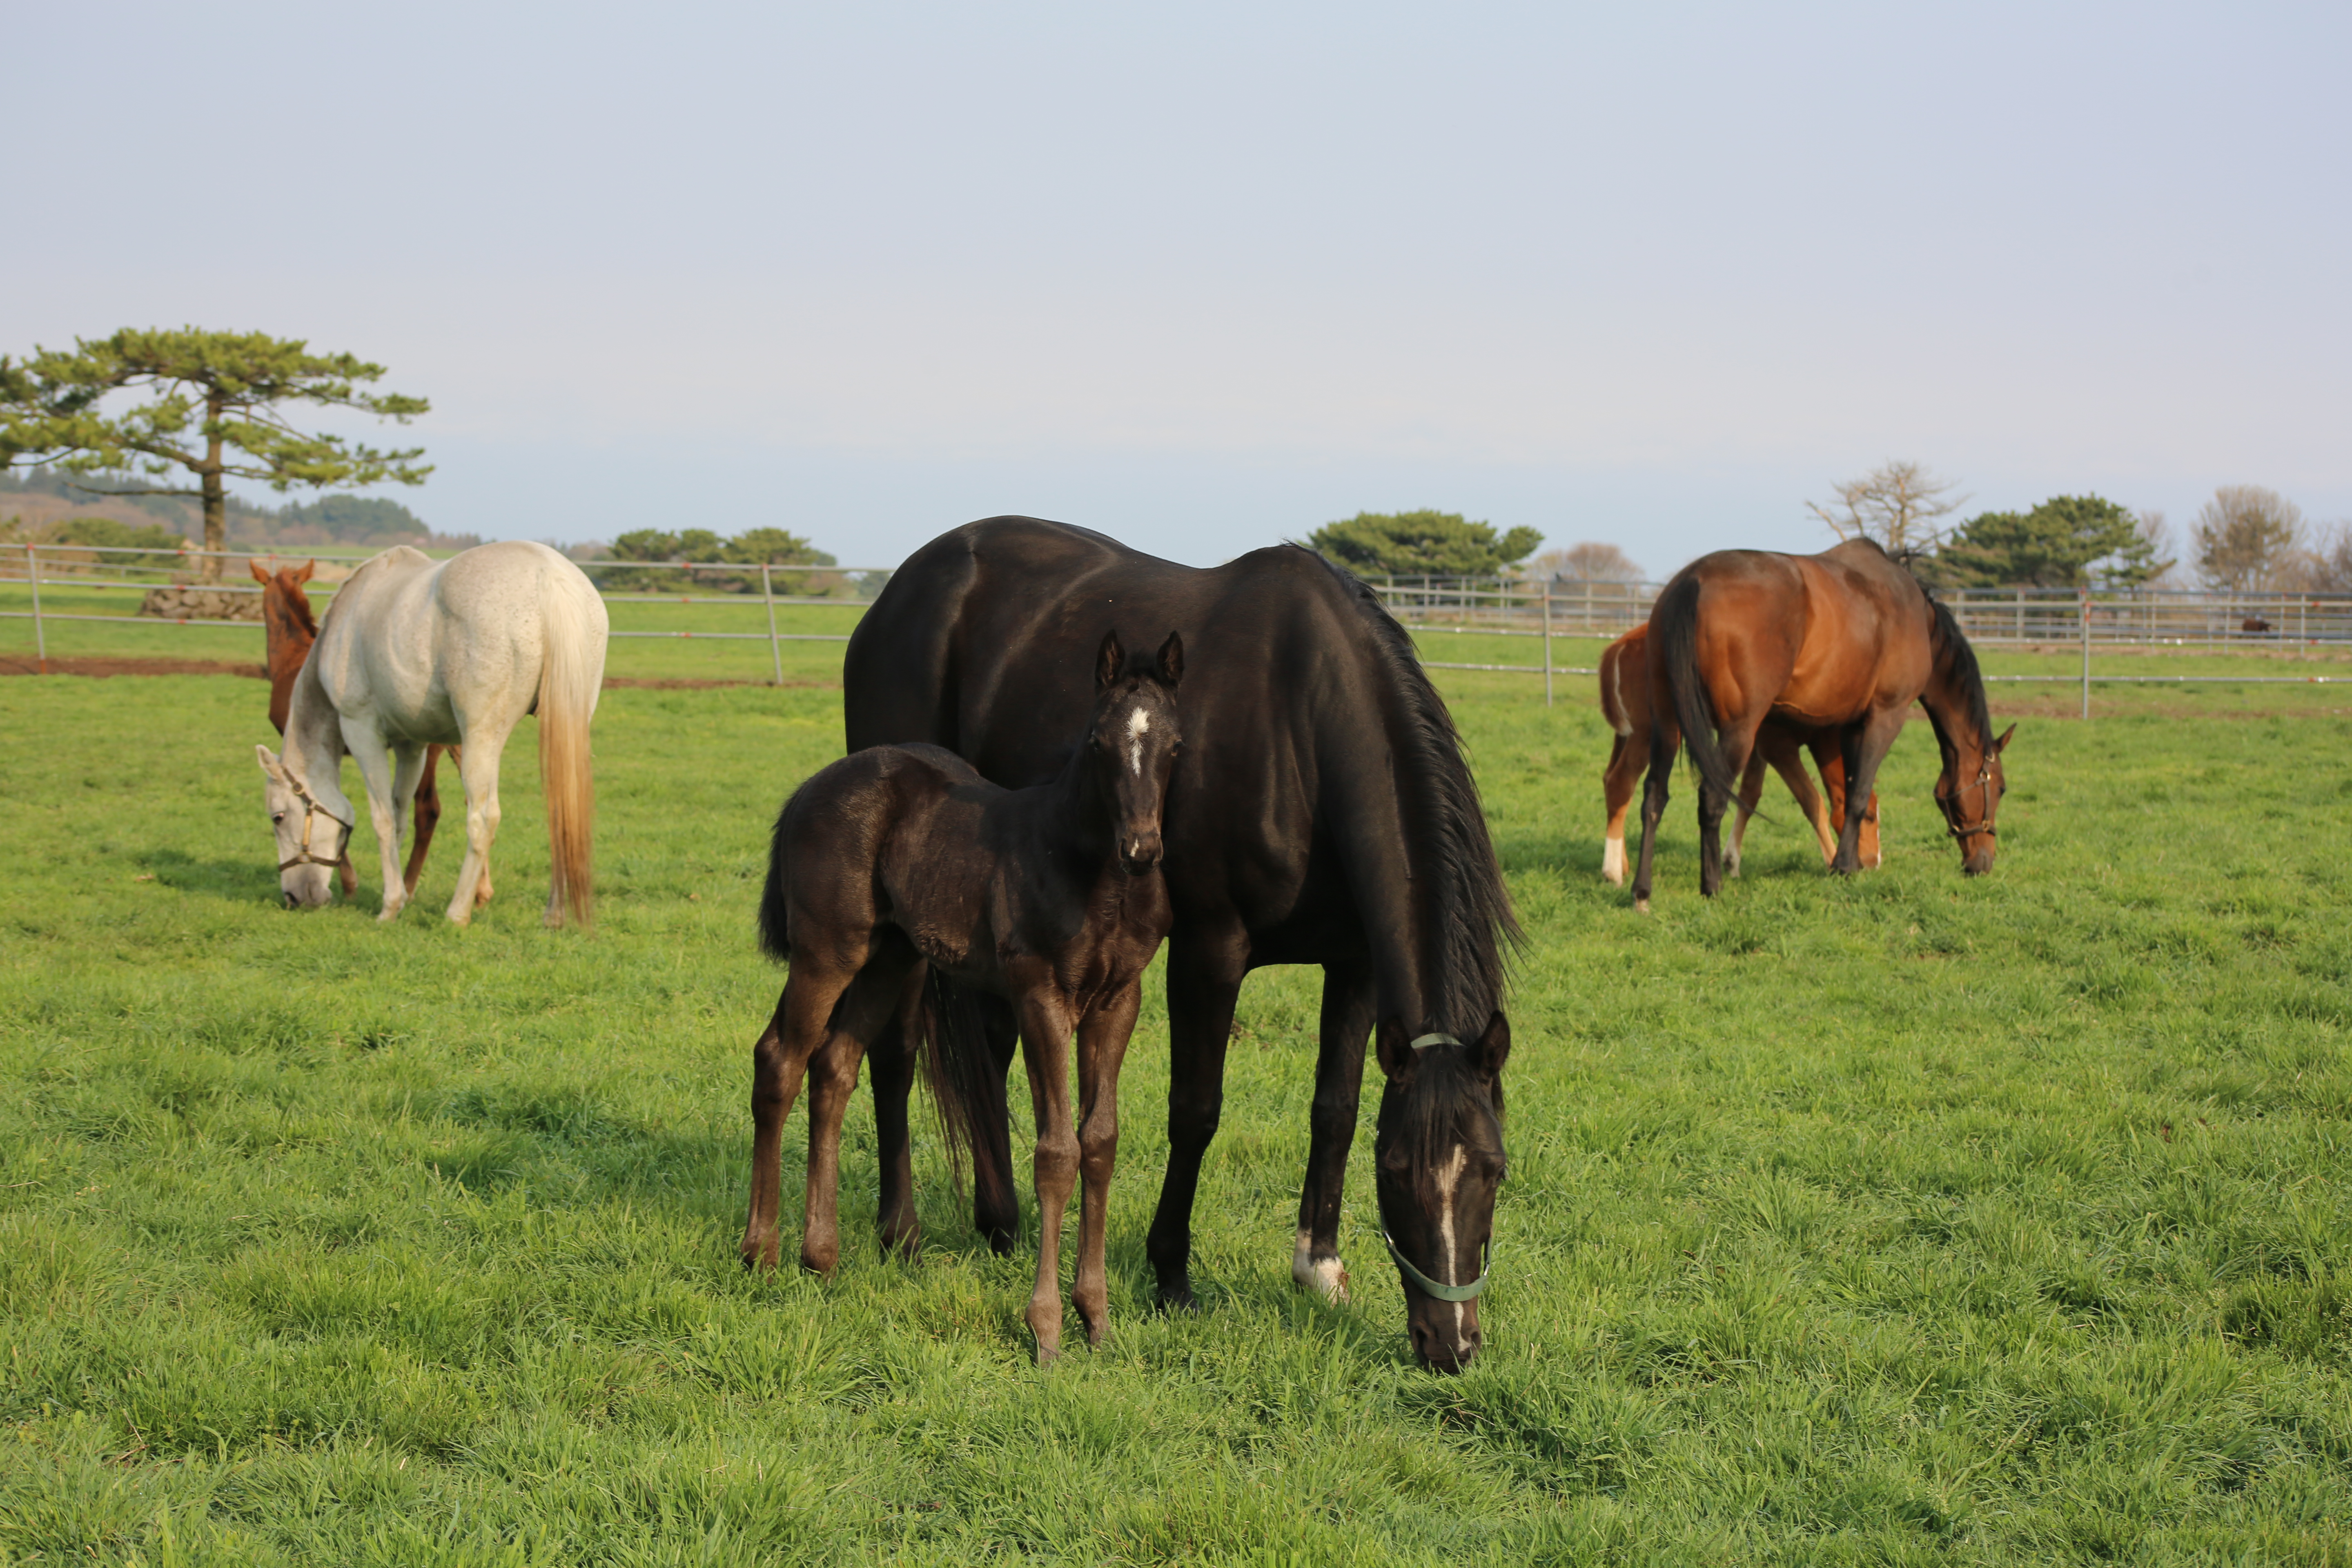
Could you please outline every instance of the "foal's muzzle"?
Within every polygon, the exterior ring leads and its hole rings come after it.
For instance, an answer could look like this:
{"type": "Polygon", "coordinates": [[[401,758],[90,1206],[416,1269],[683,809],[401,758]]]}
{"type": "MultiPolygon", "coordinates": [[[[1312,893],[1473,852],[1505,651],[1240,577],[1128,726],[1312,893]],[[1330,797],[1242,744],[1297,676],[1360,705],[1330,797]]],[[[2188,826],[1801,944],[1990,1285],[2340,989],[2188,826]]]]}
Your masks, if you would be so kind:
{"type": "Polygon", "coordinates": [[[1163,841],[1159,832],[1131,836],[1119,847],[1119,859],[1123,869],[1131,876],[1142,876],[1160,865],[1163,858],[1163,841]]]}

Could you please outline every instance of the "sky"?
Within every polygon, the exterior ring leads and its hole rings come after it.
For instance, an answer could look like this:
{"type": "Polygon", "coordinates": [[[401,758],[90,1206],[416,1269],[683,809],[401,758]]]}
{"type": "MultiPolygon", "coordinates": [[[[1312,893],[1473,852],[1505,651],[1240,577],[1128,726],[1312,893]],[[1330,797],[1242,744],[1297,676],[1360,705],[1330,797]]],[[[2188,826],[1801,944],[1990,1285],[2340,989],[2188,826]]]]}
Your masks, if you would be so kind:
{"type": "Polygon", "coordinates": [[[1622,548],[1654,575],[1715,547],[1822,549],[1832,538],[1803,504],[1889,458],[1923,462],[1985,510],[2090,490],[2184,523],[2218,484],[2269,484],[2320,520],[2352,516],[2351,8],[2340,5],[150,5],[100,2],[13,17],[7,80],[20,172],[0,237],[0,353],[149,324],[258,330],[362,355],[434,407],[404,432],[321,425],[423,444],[437,471],[400,498],[443,531],[580,541],[637,527],[792,528],[853,565],[887,565],[961,521],[1013,510],[1085,524],[1169,558],[1206,564],[1359,511],[1429,507],[1622,548]]]}

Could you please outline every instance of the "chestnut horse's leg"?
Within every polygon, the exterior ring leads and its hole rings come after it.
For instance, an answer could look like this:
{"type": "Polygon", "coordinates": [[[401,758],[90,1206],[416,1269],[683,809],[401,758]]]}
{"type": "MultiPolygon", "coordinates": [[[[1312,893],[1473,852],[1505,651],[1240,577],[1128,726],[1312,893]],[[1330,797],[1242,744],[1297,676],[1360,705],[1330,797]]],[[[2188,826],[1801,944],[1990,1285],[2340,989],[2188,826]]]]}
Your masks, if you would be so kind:
{"type": "Polygon", "coordinates": [[[1625,827],[1628,812],[1648,759],[1649,745],[1645,734],[1615,735],[1611,757],[1604,773],[1604,802],[1607,814],[1601,870],[1603,879],[1613,885],[1622,885],[1626,872],[1625,827]]]}
{"type": "MultiPolygon", "coordinates": [[[[1836,836],[1843,833],[1846,806],[1845,771],[1843,756],[1825,738],[1817,738],[1809,743],[1828,795],[1831,831],[1823,835],[1824,862],[1833,858],[1836,836]]],[[[1863,867],[1874,868],[1881,864],[1877,800],[1874,794],[1865,805],[1858,843],[1858,857],[1863,867]]]]}
{"type": "Polygon", "coordinates": [[[877,1031],[867,1054],[871,1066],[879,1166],[878,1235],[883,1254],[912,1258],[919,1247],[920,1224],[914,1199],[908,1106],[917,1068],[919,1031],[916,1023],[928,968],[919,962],[909,969],[892,1017],[877,1031]]]}
{"type": "MultiPolygon", "coordinates": [[[[1864,722],[1847,726],[1843,737],[1846,799],[1874,799],[1874,775],[1904,723],[1904,710],[1874,710],[1864,722]]],[[[1859,841],[1863,812],[1848,811],[1831,869],[1843,875],[1860,869],[1859,841]]]]}
{"type": "Polygon", "coordinates": [[[1108,1195],[1115,1166],[1118,1142],[1118,1092],[1120,1069],[1139,1009],[1140,975],[1082,1020],[1077,1033],[1079,1089],[1078,1158],[1083,1183],[1079,1245],[1072,1294],[1090,1346],[1099,1346],[1108,1328],[1106,1247],[1108,1195]]]}
{"type": "Polygon", "coordinates": [[[1656,705],[1654,710],[1649,763],[1643,794],[1641,847],[1632,889],[1637,912],[1649,912],[1656,833],[1669,798],[1669,784],[1673,764],[1680,745],[1679,727],[1666,705],[1656,705]]]}
{"type": "Polygon", "coordinates": [[[1765,747],[1760,741],[1746,764],[1736,801],[1737,810],[1729,847],[1726,857],[1725,876],[1734,878],[1739,876],[1745,831],[1760,803],[1766,763],[1765,747]]]}
{"type": "Polygon", "coordinates": [[[436,744],[427,747],[413,807],[414,838],[403,877],[406,895],[413,899],[440,814],[436,778],[439,759],[446,747],[436,744]]]}
{"type": "Polygon", "coordinates": [[[1806,771],[1799,741],[1790,733],[1769,726],[1758,734],[1759,752],[1767,755],[1815,833],[1825,864],[1834,852],[1836,824],[1833,819],[1834,800],[1827,805],[1806,771]]]}
{"type": "Polygon", "coordinates": [[[1192,1310],[1199,1304],[1189,1281],[1190,1224],[1202,1162],[1220,1122],[1224,1058],[1246,960],[1247,940],[1237,925],[1227,931],[1178,932],[1170,938],[1167,987],[1171,1045],[1171,1073],[1168,1119],[1169,1150],[1162,1189],[1145,1246],[1155,1270],[1157,1297],[1161,1307],[1192,1310]]]}
{"type": "Polygon", "coordinates": [[[1059,1256],[1063,1222],[1079,1163],[1079,1148],[1071,1108],[1069,1027],[1060,998],[1041,991],[1024,998],[1020,1010],[1020,1030],[1036,1131],[1032,1174],[1039,1207],[1039,1255],[1034,1285],[1025,1315],[1035,1340],[1037,1362],[1042,1365],[1055,1361],[1060,1352],[1063,1311],[1059,1286],[1059,1256]]]}
{"type": "Polygon", "coordinates": [[[1369,963],[1360,960],[1326,964],[1316,1085],[1310,1115],[1310,1149],[1299,1210],[1292,1268],[1294,1284],[1338,1302],[1347,1300],[1349,1278],[1337,1247],[1346,1166],[1357,1121],[1365,1048],[1377,1003],[1377,989],[1369,963]]]}

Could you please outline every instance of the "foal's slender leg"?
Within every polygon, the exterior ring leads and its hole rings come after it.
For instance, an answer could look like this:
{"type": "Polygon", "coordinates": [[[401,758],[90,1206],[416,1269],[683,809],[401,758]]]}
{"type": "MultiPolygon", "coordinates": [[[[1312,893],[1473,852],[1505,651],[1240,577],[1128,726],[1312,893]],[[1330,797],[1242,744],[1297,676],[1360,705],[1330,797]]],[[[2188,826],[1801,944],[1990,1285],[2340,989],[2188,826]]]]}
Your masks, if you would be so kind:
{"type": "Polygon", "coordinates": [[[914,1199],[908,1106],[917,1067],[917,1047],[919,1036],[916,1024],[928,968],[919,962],[910,968],[893,1016],[877,1034],[868,1052],[877,1128],[879,1176],[877,1227],[882,1252],[912,1258],[919,1247],[920,1224],[914,1199]]]}
{"type": "Polygon", "coordinates": [[[1161,1193],[1147,1239],[1147,1251],[1155,1269],[1157,1296],[1160,1306],[1191,1310],[1199,1305],[1189,1280],[1190,1224],[1202,1162],[1220,1121],[1223,1062],[1245,963],[1246,938],[1237,929],[1230,932],[1171,937],[1167,984],[1171,1042],[1171,1076],[1168,1125],[1170,1148],[1161,1193]]]}
{"type": "MultiPolygon", "coordinates": [[[[1018,1238],[1019,1204],[1013,1177],[1008,1121],[1003,1116],[973,1127],[973,1226],[998,1256],[1010,1256],[1018,1238]]],[[[978,998],[984,1037],[999,1086],[1007,1076],[1019,1046],[1018,1026],[1010,1008],[992,994],[978,998]]],[[[1000,1107],[1005,1102],[1001,1086],[995,1098],[1000,1107]]]]}
{"type": "Polygon", "coordinates": [[[1601,875],[1612,885],[1622,885],[1626,873],[1625,827],[1629,808],[1639,785],[1642,771],[1647,762],[1648,746],[1644,736],[1618,734],[1613,740],[1611,758],[1604,774],[1604,802],[1606,813],[1601,875]]]}
{"type": "Polygon", "coordinates": [[[1307,1169],[1301,1199],[1292,1266],[1294,1284],[1336,1301],[1347,1300],[1349,1276],[1337,1248],[1346,1164],[1357,1122],[1365,1047],[1377,1003],[1377,989],[1369,962],[1326,964],[1307,1169]]]}
{"type": "Polygon", "coordinates": [[[444,747],[433,744],[425,751],[423,767],[413,806],[414,837],[402,880],[407,896],[413,899],[441,812],[437,788],[437,765],[444,747]]]}
{"type": "Polygon", "coordinates": [[[1083,1183],[1080,1240],[1072,1295],[1091,1346],[1100,1344],[1108,1328],[1106,1246],[1108,1196],[1117,1156],[1118,1078],[1139,1005],[1140,975],[1081,1022],[1077,1032],[1079,1088],[1078,1156],[1083,1183]]]}
{"type": "Polygon", "coordinates": [[[754,1132],[751,1204],[740,1252],[746,1267],[774,1268],[779,1253],[782,1131],[812,1055],[824,1040],[835,1005],[855,974],[828,969],[814,955],[795,952],[790,975],[771,1022],[753,1047],[754,1069],[752,1100],[754,1132]]]}
{"type": "Polygon", "coordinates": [[[1759,732],[1758,746],[1759,752],[1768,755],[1774,770],[1779,773],[1815,834],[1825,863],[1834,850],[1835,827],[1831,812],[1805,770],[1800,743],[1785,732],[1767,730],[1759,732]]]}
{"type": "Polygon", "coordinates": [[[829,1276],[837,1265],[840,1247],[837,1213],[840,1133],[847,1107],[854,1097],[859,1067],[868,1042],[887,1026],[900,1003],[907,971],[919,965],[909,950],[887,942],[835,1003],[824,1042],[811,1059],[809,1077],[810,1137],[801,1262],[812,1271],[829,1276]]]}
{"type": "Polygon", "coordinates": [[[1633,887],[1634,907],[1638,912],[1649,912],[1656,834],[1669,798],[1669,778],[1680,742],[1678,726],[1666,712],[1654,712],[1649,763],[1643,795],[1641,847],[1633,887]]]}
{"type": "Polygon", "coordinates": [[[1765,767],[1764,747],[1760,743],[1748,759],[1736,799],[1737,808],[1730,843],[1726,858],[1725,876],[1734,878],[1739,876],[1745,832],[1760,802],[1765,767]]]}
{"type": "Polygon", "coordinates": [[[1022,1003],[1020,1029],[1036,1130],[1033,1171],[1039,1210],[1039,1257],[1034,1287],[1025,1315],[1035,1337],[1038,1363],[1051,1363],[1060,1354],[1062,1311],[1058,1276],[1061,1233],[1068,1199],[1076,1176],[1080,1151],[1072,1116],[1069,1084],[1069,1027],[1057,997],[1034,993],[1022,1003]]]}

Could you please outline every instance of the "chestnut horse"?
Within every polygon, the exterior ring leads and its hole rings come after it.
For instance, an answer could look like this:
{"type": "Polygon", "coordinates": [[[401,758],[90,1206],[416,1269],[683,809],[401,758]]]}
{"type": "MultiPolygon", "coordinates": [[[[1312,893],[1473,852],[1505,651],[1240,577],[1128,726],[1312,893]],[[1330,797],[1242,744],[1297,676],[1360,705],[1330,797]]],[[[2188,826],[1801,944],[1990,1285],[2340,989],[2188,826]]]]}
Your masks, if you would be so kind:
{"type": "MultiPolygon", "coordinates": [[[[1704,556],[1677,574],[1659,596],[1649,621],[1653,728],[1641,849],[1633,887],[1636,909],[1648,909],[1655,837],[1676,752],[1685,737],[1700,778],[1701,889],[1712,897],[1722,881],[1720,823],[1766,720],[1776,717],[1837,734],[1849,796],[1872,795],[1876,773],[1915,700],[1927,710],[1943,763],[1935,795],[1969,876],[1990,869],[1996,854],[1995,817],[2004,785],[2000,754],[2015,729],[1993,737],[1983,681],[1973,652],[1948,608],[1930,598],[1914,576],[1871,541],[1849,541],[1816,556],[1730,550],[1704,556]]],[[[1859,869],[1860,813],[1851,813],[1843,825],[1830,868],[1843,874],[1859,869]]]]}
{"type": "Polygon", "coordinates": [[[778,1258],[782,1124],[814,1058],[803,1264],[829,1274],[838,1260],[838,1145],[860,1058],[894,1019],[901,1030],[921,1012],[928,967],[1011,1005],[1026,1059],[1036,1136],[1033,1170],[1040,1216],[1040,1253],[1027,1317],[1041,1364],[1059,1355],[1062,1326],[1058,1255],[1065,1209],[1081,1172],[1084,1186],[1073,1298],[1091,1346],[1107,1332],[1106,1217],[1118,1139],[1118,1078],[1140,1004],[1140,981],[1173,918],[1161,867],[1163,806],[1181,743],[1176,697],[1184,657],[1181,636],[1171,633],[1155,658],[1129,661],[1114,629],[1095,651],[1092,711],[1053,780],[1016,791],[992,784],[954,752],[929,744],[872,746],[830,764],[795,790],[777,820],[761,912],[762,945],[790,971],[772,1020],[754,1048],[752,1192],[740,1254],[746,1266],[772,1268],[778,1258]],[[1076,1037],[1080,1113],[1073,1120],[1068,1082],[1076,1037]]]}
{"type": "MultiPolygon", "coordinates": [[[[1767,763],[1779,773],[1816,833],[1825,864],[1832,858],[1845,808],[1843,762],[1832,731],[1769,718],[1758,733],[1756,748],[1742,776],[1725,874],[1738,875],[1745,833],[1759,805],[1767,763]],[[1799,747],[1811,750],[1828,796],[1826,807],[1803,767],[1799,747]]],[[[1604,775],[1605,830],[1601,875],[1612,885],[1622,884],[1626,870],[1625,820],[1650,756],[1651,692],[1646,665],[1647,625],[1628,631],[1602,652],[1599,666],[1601,707],[1616,737],[1604,775]]],[[[1864,809],[1859,852],[1862,865],[1874,868],[1881,863],[1878,802],[1874,794],[1864,809]]]]}
{"type": "MultiPolygon", "coordinates": [[[[306,561],[299,568],[282,566],[274,574],[264,571],[258,561],[248,560],[249,572],[262,586],[267,644],[266,665],[271,684],[269,717],[274,728],[283,736],[294,684],[319,631],[315,616],[303,585],[314,575],[315,561],[306,561]]],[[[439,757],[447,751],[454,763],[463,766],[459,748],[437,744],[428,747],[414,803],[415,838],[404,872],[404,885],[412,898],[441,813],[436,780],[439,757]]],[[[356,890],[356,875],[346,854],[338,863],[337,872],[344,897],[353,897],[356,890]]],[[[477,907],[487,904],[492,896],[487,858],[476,895],[477,907]]]]}

